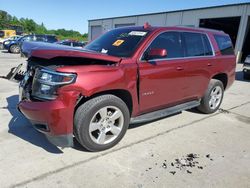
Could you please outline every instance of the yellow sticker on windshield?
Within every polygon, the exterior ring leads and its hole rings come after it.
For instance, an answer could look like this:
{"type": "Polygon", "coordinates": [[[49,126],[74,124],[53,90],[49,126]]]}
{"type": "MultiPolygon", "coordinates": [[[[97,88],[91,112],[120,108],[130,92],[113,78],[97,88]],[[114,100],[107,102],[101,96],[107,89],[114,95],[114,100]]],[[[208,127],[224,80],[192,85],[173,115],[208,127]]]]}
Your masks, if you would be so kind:
{"type": "Polygon", "coordinates": [[[117,40],[111,45],[115,46],[119,46],[125,41],[123,40],[117,40]]]}

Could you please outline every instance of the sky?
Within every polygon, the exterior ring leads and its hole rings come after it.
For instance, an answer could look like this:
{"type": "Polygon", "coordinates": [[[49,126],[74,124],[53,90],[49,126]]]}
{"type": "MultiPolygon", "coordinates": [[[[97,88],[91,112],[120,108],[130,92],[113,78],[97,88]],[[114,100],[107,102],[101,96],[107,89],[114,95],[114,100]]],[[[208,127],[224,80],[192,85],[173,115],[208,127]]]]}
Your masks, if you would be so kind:
{"type": "Polygon", "coordinates": [[[49,29],[60,29],[58,28],[72,29],[84,33],[88,33],[88,20],[93,19],[121,16],[159,12],[204,7],[229,4],[250,2],[250,0],[122,0],[107,0],[103,1],[99,0],[89,0],[87,1],[81,0],[10,0],[0,0],[0,10],[6,11],[13,16],[20,18],[22,17],[32,19],[40,24],[43,23],[49,29]]]}

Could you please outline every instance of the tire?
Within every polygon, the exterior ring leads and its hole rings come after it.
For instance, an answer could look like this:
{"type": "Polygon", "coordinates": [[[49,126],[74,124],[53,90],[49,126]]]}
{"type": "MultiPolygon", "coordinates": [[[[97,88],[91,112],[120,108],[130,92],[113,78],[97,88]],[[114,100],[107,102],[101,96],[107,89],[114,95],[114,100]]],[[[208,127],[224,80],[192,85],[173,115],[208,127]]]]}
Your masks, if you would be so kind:
{"type": "Polygon", "coordinates": [[[13,44],[15,45],[11,45],[9,49],[10,52],[13,53],[17,54],[20,53],[20,46],[13,44]]]}
{"type": "Polygon", "coordinates": [[[198,105],[198,110],[203,113],[208,114],[210,114],[216,112],[219,108],[223,99],[224,93],[224,87],[221,81],[214,79],[212,79],[209,84],[207,90],[205,94],[201,100],[201,103],[199,107],[198,105]]]}
{"type": "Polygon", "coordinates": [[[130,119],[130,114],[126,104],[119,98],[113,95],[104,95],[93,98],[79,106],[75,113],[74,120],[74,133],[76,138],[83,147],[90,151],[100,151],[108,149],[116,145],[124,136],[129,125],[130,119]]]}
{"type": "Polygon", "coordinates": [[[250,74],[248,74],[244,72],[243,73],[243,79],[248,80],[250,79],[250,74]]]}

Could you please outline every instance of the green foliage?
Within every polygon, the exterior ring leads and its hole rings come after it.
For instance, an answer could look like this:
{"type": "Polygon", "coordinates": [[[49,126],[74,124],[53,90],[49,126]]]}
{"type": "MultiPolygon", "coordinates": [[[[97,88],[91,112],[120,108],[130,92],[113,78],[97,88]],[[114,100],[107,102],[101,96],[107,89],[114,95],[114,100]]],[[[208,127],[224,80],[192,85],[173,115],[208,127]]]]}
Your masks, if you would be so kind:
{"type": "Polygon", "coordinates": [[[5,29],[13,29],[11,28],[18,26],[16,27],[22,28],[22,31],[27,34],[33,33],[36,34],[53,34],[57,36],[58,38],[62,40],[67,39],[82,41],[86,41],[88,38],[88,34],[86,33],[82,35],[80,32],[72,30],[59,29],[55,30],[49,30],[45,27],[43,23],[41,24],[37,24],[33,19],[23,18],[18,19],[17,17],[9,15],[7,12],[3,11],[0,10],[0,30],[5,29]]]}

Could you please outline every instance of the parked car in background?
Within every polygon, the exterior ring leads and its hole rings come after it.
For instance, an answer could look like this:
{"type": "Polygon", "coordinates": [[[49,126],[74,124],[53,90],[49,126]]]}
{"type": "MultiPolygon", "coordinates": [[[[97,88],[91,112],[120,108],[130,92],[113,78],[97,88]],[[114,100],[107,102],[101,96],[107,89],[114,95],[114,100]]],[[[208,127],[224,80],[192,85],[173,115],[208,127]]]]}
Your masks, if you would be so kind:
{"type": "Polygon", "coordinates": [[[20,53],[22,44],[25,41],[34,41],[43,42],[54,43],[58,41],[55,35],[27,35],[22,37],[17,40],[10,40],[8,44],[4,43],[4,49],[8,50],[11,53],[20,53]]]}
{"type": "Polygon", "coordinates": [[[16,35],[16,31],[14,30],[10,30],[6,29],[8,30],[0,30],[0,38],[4,39],[7,38],[11,37],[16,35]]]}
{"type": "Polygon", "coordinates": [[[4,49],[3,43],[9,44],[8,43],[10,42],[8,41],[15,40],[16,40],[22,37],[23,36],[17,35],[16,36],[8,37],[10,38],[2,39],[0,37],[0,49],[4,49]]]}
{"type": "Polygon", "coordinates": [[[29,119],[36,129],[45,134],[52,143],[58,146],[65,147],[73,145],[73,134],[82,146],[91,151],[100,151],[113,147],[123,138],[130,123],[139,123],[150,121],[196,107],[200,112],[208,114],[216,112],[219,108],[223,99],[224,91],[233,84],[235,77],[236,60],[230,36],[221,31],[197,28],[175,27],[152,27],[145,23],[145,27],[127,27],[119,28],[109,31],[85,46],[83,50],[75,49],[38,49],[33,51],[28,61],[27,70],[24,78],[20,84],[20,102],[18,106],[19,110],[29,119]]]}
{"type": "Polygon", "coordinates": [[[79,48],[83,48],[86,44],[86,42],[82,42],[74,41],[66,40],[64,41],[58,42],[58,44],[63,45],[74,47],[79,48]]]}
{"type": "Polygon", "coordinates": [[[248,55],[245,60],[243,64],[243,78],[246,79],[250,79],[250,55],[248,55]]]}

